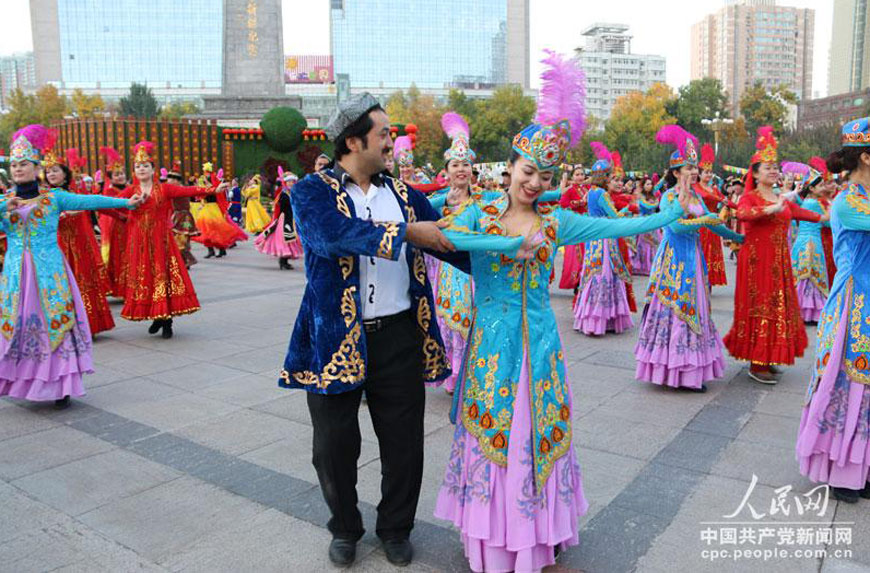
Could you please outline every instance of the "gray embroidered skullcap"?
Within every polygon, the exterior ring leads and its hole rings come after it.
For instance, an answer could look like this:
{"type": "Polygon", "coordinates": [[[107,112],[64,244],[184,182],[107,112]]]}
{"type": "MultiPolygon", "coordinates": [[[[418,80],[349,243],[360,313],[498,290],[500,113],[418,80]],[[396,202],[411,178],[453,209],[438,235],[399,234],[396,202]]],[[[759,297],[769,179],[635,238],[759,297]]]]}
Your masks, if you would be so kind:
{"type": "Polygon", "coordinates": [[[368,92],[364,92],[359,94],[354,95],[340,103],[328,122],[325,128],[326,135],[331,141],[335,141],[344,130],[369,111],[374,107],[379,105],[378,100],[368,92]]]}

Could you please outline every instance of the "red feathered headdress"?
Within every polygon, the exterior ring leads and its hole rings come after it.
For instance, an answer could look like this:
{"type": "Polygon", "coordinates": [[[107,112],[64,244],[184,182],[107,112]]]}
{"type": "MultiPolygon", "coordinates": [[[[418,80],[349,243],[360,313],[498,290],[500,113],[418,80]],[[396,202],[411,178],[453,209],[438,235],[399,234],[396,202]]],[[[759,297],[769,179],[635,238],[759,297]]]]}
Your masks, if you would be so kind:
{"type": "Polygon", "coordinates": [[[79,150],[76,148],[70,148],[65,151],[67,167],[69,167],[73,174],[79,174],[87,164],[87,158],[79,155],[79,150]]]}
{"type": "Polygon", "coordinates": [[[822,157],[814,156],[809,159],[809,164],[812,168],[818,172],[820,180],[825,181],[833,181],[833,174],[828,170],[826,162],[822,157]]]}
{"type": "Polygon", "coordinates": [[[612,173],[617,176],[622,177],[625,173],[622,163],[621,154],[617,151],[611,151],[612,167],[612,173]]]}
{"type": "Polygon", "coordinates": [[[111,147],[104,146],[99,148],[99,154],[104,157],[105,165],[105,169],[109,172],[114,172],[120,169],[124,169],[125,165],[124,160],[117,150],[111,147]]]}
{"type": "Polygon", "coordinates": [[[144,163],[148,162],[154,164],[156,161],[155,152],[156,148],[155,144],[146,140],[142,140],[133,147],[133,163],[144,163]]]}
{"type": "Polygon", "coordinates": [[[766,162],[776,162],[778,159],[778,141],[774,135],[772,126],[763,126],[758,128],[756,143],[756,152],[751,159],[751,164],[766,162]]]}
{"type": "Polygon", "coordinates": [[[712,170],[716,159],[714,148],[710,144],[706,143],[701,147],[701,153],[700,157],[699,168],[703,170],[712,170]]]}

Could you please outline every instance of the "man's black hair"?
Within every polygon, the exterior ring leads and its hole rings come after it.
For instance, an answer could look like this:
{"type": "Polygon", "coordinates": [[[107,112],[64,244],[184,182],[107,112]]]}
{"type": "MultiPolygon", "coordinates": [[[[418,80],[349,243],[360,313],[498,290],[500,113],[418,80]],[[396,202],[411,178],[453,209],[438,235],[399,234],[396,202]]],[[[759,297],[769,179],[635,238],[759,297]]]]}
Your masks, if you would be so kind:
{"type": "Polygon", "coordinates": [[[378,104],[368,110],[355,121],[344,129],[336,139],[334,149],[334,161],[340,160],[343,156],[351,153],[346,140],[352,137],[359,137],[362,141],[363,149],[367,149],[367,135],[374,125],[371,115],[372,111],[383,111],[382,105],[378,104]]]}

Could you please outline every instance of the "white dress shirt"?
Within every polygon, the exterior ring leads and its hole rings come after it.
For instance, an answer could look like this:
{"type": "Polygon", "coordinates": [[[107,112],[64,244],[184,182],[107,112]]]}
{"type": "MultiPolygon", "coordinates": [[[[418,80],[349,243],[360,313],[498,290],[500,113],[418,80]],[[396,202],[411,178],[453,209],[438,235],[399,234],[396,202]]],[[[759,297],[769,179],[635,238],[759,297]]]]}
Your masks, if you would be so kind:
{"type": "MultiPolygon", "coordinates": [[[[365,320],[390,316],[407,310],[411,308],[409,269],[406,257],[406,246],[403,242],[398,260],[392,260],[371,256],[359,256],[359,260],[362,309],[362,315],[365,320]]],[[[349,179],[344,187],[352,199],[357,218],[379,222],[405,222],[404,214],[400,205],[393,192],[382,183],[378,186],[373,181],[367,193],[349,179]]]]}

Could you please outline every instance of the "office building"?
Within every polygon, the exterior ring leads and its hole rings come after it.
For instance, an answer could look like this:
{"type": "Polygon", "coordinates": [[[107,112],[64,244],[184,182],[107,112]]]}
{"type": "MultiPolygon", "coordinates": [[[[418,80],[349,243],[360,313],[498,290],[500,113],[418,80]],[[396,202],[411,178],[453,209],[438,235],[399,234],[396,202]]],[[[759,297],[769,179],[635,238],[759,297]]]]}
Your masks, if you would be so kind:
{"type": "Polygon", "coordinates": [[[833,0],[834,5],[832,35],[828,63],[828,95],[832,96],[856,91],[870,87],[870,0],[833,0]]]}
{"type": "Polygon", "coordinates": [[[631,35],[627,34],[630,27],[620,24],[596,23],[585,29],[582,34],[586,39],[585,47],[577,48],[575,52],[586,75],[587,113],[602,120],[608,119],[614,104],[619,97],[634,91],[647,91],[654,83],[666,81],[666,60],[663,56],[635,54],[631,52],[631,35]]]}
{"type": "Polygon", "coordinates": [[[330,31],[334,71],[337,82],[346,77],[352,88],[406,89],[413,84],[422,90],[451,88],[475,89],[492,87],[509,83],[529,88],[529,0],[440,0],[434,9],[431,2],[420,0],[379,0],[376,9],[359,0],[330,0],[330,31]],[[373,31],[384,34],[384,41],[377,41],[373,31]]]}
{"type": "Polygon", "coordinates": [[[26,52],[0,57],[0,110],[7,108],[10,95],[14,90],[19,89],[26,93],[36,90],[36,79],[33,52],[26,52]]]}
{"type": "Polygon", "coordinates": [[[694,25],[691,36],[691,79],[718,78],[729,94],[731,110],[738,113],[740,99],[744,91],[759,81],[768,90],[784,84],[801,99],[810,99],[812,91],[814,26],[815,10],[780,6],[773,0],[739,0],[729,2],[722,8],[694,25]]]}
{"type": "Polygon", "coordinates": [[[798,116],[797,129],[805,130],[823,127],[838,129],[843,124],[851,120],[866,116],[870,111],[870,87],[859,91],[833,95],[823,98],[800,101],[798,107],[798,116]]]}
{"type": "MultiPolygon", "coordinates": [[[[128,0],[30,0],[35,65],[38,84],[53,83],[64,94],[78,88],[88,93],[97,92],[107,98],[126,94],[132,82],[147,84],[158,97],[165,98],[219,94],[222,88],[224,0],[186,0],[182,2],[163,0],[144,2],[128,0]]],[[[255,19],[259,0],[249,0],[254,8],[255,19]]]]}

